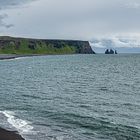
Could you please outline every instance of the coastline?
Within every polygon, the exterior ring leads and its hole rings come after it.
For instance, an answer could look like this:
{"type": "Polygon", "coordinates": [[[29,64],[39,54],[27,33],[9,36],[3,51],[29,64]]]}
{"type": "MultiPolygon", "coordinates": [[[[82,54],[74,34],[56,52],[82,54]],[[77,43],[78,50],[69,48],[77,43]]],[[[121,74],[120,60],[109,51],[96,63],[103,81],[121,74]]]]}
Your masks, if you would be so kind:
{"type": "Polygon", "coordinates": [[[10,59],[8,60],[13,59],[24,57],[29,57],[38,56],[42,56],[55,55],[73,55],[76,53],[71,53],[73,54],[0,54],[0,60],[7,60],[10,59]]]}
{"type": "Polygon", "coordinates": [[[26,139],[22,138],[23,137],[16,132],[14,131],[9,131],[2,128],[0,128],[0,140],[24,140],[26,139]]]}
{"type": "Polygon", "coordinates": [[[21,57],[29,57],[36,56],[40,56],[42,55],[34,54],[29,54],[25,55],[27,54],[24,55],[12,54],[11,54],[0,54],[0,60],[4,60],[13,59],[21,57]]]}
{"type": "Polygon", "coordinates": [[[0,54],[0,60],[11,59],[17,58],[17,55],[7,54],[0,54]]]}

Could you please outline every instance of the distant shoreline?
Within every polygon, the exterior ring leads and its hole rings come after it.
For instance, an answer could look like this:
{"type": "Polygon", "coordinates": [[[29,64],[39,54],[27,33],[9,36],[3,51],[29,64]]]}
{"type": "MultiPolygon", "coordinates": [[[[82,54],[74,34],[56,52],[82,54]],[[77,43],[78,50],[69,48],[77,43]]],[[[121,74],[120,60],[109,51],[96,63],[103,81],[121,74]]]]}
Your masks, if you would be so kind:
{"type": "Polygon", "coordinates": [[[23,136],[20,136],[17,132],[13,131],[9,131],[2,128],[0,128],[0,140],[25,140],[25,139],[21,137],[23,136]]]}
{"type": "Polygon", "coordinates": [[[43,55],[33,54],[27,54],[23,55],[13,54],[0,54],[0,60],[5,60],[18,58],[23,57],[28,57],[37,56],[41,56],[43,55]]]}
{"type": "MultiPolygon", "coordinates": [[[[19,58],[24,57],[28,57],[39,56],[43,56],[56,55],[75,55],[75,54],[71,53],[73,54],[0,54],[0,60],[7,60],[19,58]]],[[[77,55],[79,54],[76,54],[76,56],[77,55]]]]}
{"type": "Polygon", "coordinates": [[[20,56],[17,55],[7,54],[0,54],[0,60],[10,59],[14,59],[20,56]]]}

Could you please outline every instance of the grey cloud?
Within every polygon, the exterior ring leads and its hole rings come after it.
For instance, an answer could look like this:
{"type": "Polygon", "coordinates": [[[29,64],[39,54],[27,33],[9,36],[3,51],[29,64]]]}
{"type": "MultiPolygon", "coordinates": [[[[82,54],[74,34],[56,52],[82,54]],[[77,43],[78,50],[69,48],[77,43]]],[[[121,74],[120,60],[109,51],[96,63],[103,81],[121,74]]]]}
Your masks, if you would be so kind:
{"type": "Polygon", "coordinates": [[[124,37],[126,38],[122,37],[114,37],[112,38],[106,38],[96,39],[92,39],[94,40],[90,42],[92,47],[99,48],[140,48],[140,39],[136,38],[130,38],[124,37]]]}
{"type": "Polygon", "coordinates": [[[44,2],[45,8],[46,6],[45,14],[43,15],[39,14],[44,18],[41,19],[47,19],[43,22],[50,25],[49,29],[53,30],[53,26],[54,27],[61,30],[59,31],[63,31],[65,28],[65,32],[70,33],[69,30],[73,31],[73,36],[77,32],[79,32],[79,37],[83,38],[80,31],[83,31],[83,35],[84,33],[86,37],[90,39],[93,36],[104,34],[110,34],[128,32],[140,32],[140,18],[139,20],[140,13],[140,8],[137,6],[137,8],[133,8],[140,4],[140,1],[136,0],[83,0],[77,0],[76,2],[73,0],[69,1],[69,2],[65,0],[59,0],[59,3],[54,0],[46,2],[42,0],[42,4],[44,2]],[[126,4],[129,3],[129,6],[126,4]]]}
{"type": "Polygon", "coordinates": [[[2,14],[4,15],[0,15],[0,26],[2,27],[9,28],[13,26],[13,24],[6,24],[3,20],[8,17],[7,16],[6,14],[2,14]]]}
{"type": "Polygon", "coordinates": [[[32,0],[0,0],[0,9],[9,8],[13,6],[15,6],[26,3],[27,2],[34,1],[32,0]]]}
{"type": "Polygon", "coordinates": [[[102,38],[98,39],[96,38],[91,41],[90,44],[94,50],[95,51],[98,53],[104,53],[106,49],[112,49],[116,50],[120,53],[136,53],[140,52],[140,39],[136,37],[115,37],[111,38],[102,38]]]}
{"type": "MultiPolygon", "coordinates": [[[[15,21],[13,30],[9,30],[9,33],[13,33],[20,36],[25,36],[45,38],[57,38],[78,39],[89,40],[97,36],[110,36],[118,34],[140,34],[140,1],[138,0],[58,0],[38,0],[37,3],[26,9],[26,11],[20,9],[11,15],[13,16],[12,22],[15,21]],[[20,11],[20,16],[15,16],[16,13],[20,11]]],[[[25,3],[30,0],[24,0],[21,2],[18,0],[14,0],[14,3],[8,0],[3,1],[3,7],[7,5],[9,7],[13,5],[20,5],[21,3],[25,3]]]]}
{"type": "MultiPolygon", "coordinates": [[[[0,11],[6,9],[21,5],[22,4],[27,3],[25,2],[34,1],[32,0],[0,0],[0,11]]],[[[1,27],[10,28],[14,26],[13,24],[8,24],[4,22],[4,19],[9,17],[8,16],[7,14],[1,14],[0,17],[0,25],[1,27]]]]}

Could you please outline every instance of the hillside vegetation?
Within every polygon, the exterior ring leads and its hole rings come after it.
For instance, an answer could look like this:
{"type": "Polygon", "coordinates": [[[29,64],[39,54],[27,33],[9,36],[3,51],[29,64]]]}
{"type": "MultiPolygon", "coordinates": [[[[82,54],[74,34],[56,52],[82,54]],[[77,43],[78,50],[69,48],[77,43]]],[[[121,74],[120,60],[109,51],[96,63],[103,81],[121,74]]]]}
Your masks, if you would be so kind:
{"type": "Polygon", "coordinates": [[[54,40],[36,39],[30,39],[22,38],[4,37],[0,37],[0,54],[70,54],[81,53],[90,54],[94,53],[91,48],[88,41],[82,41],[64,40],[54,40]]]}

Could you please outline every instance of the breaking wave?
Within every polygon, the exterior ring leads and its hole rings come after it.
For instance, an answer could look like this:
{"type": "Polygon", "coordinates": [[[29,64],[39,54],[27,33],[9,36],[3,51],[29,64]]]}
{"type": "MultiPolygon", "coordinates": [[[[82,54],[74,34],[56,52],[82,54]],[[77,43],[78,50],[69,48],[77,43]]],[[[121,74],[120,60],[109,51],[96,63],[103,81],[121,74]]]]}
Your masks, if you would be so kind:
{"type": "Polygon", "coordinates": [[[7,118],[7,122],[11,125],[19,132],[22,134],[30,132],[33,128],[33,126],[31,126],[31,123],[29,121],[23,120],[15,116],[17,115],[13,112],[11,111],[0,111],[0,113],[1,113],[7,118]]]}

